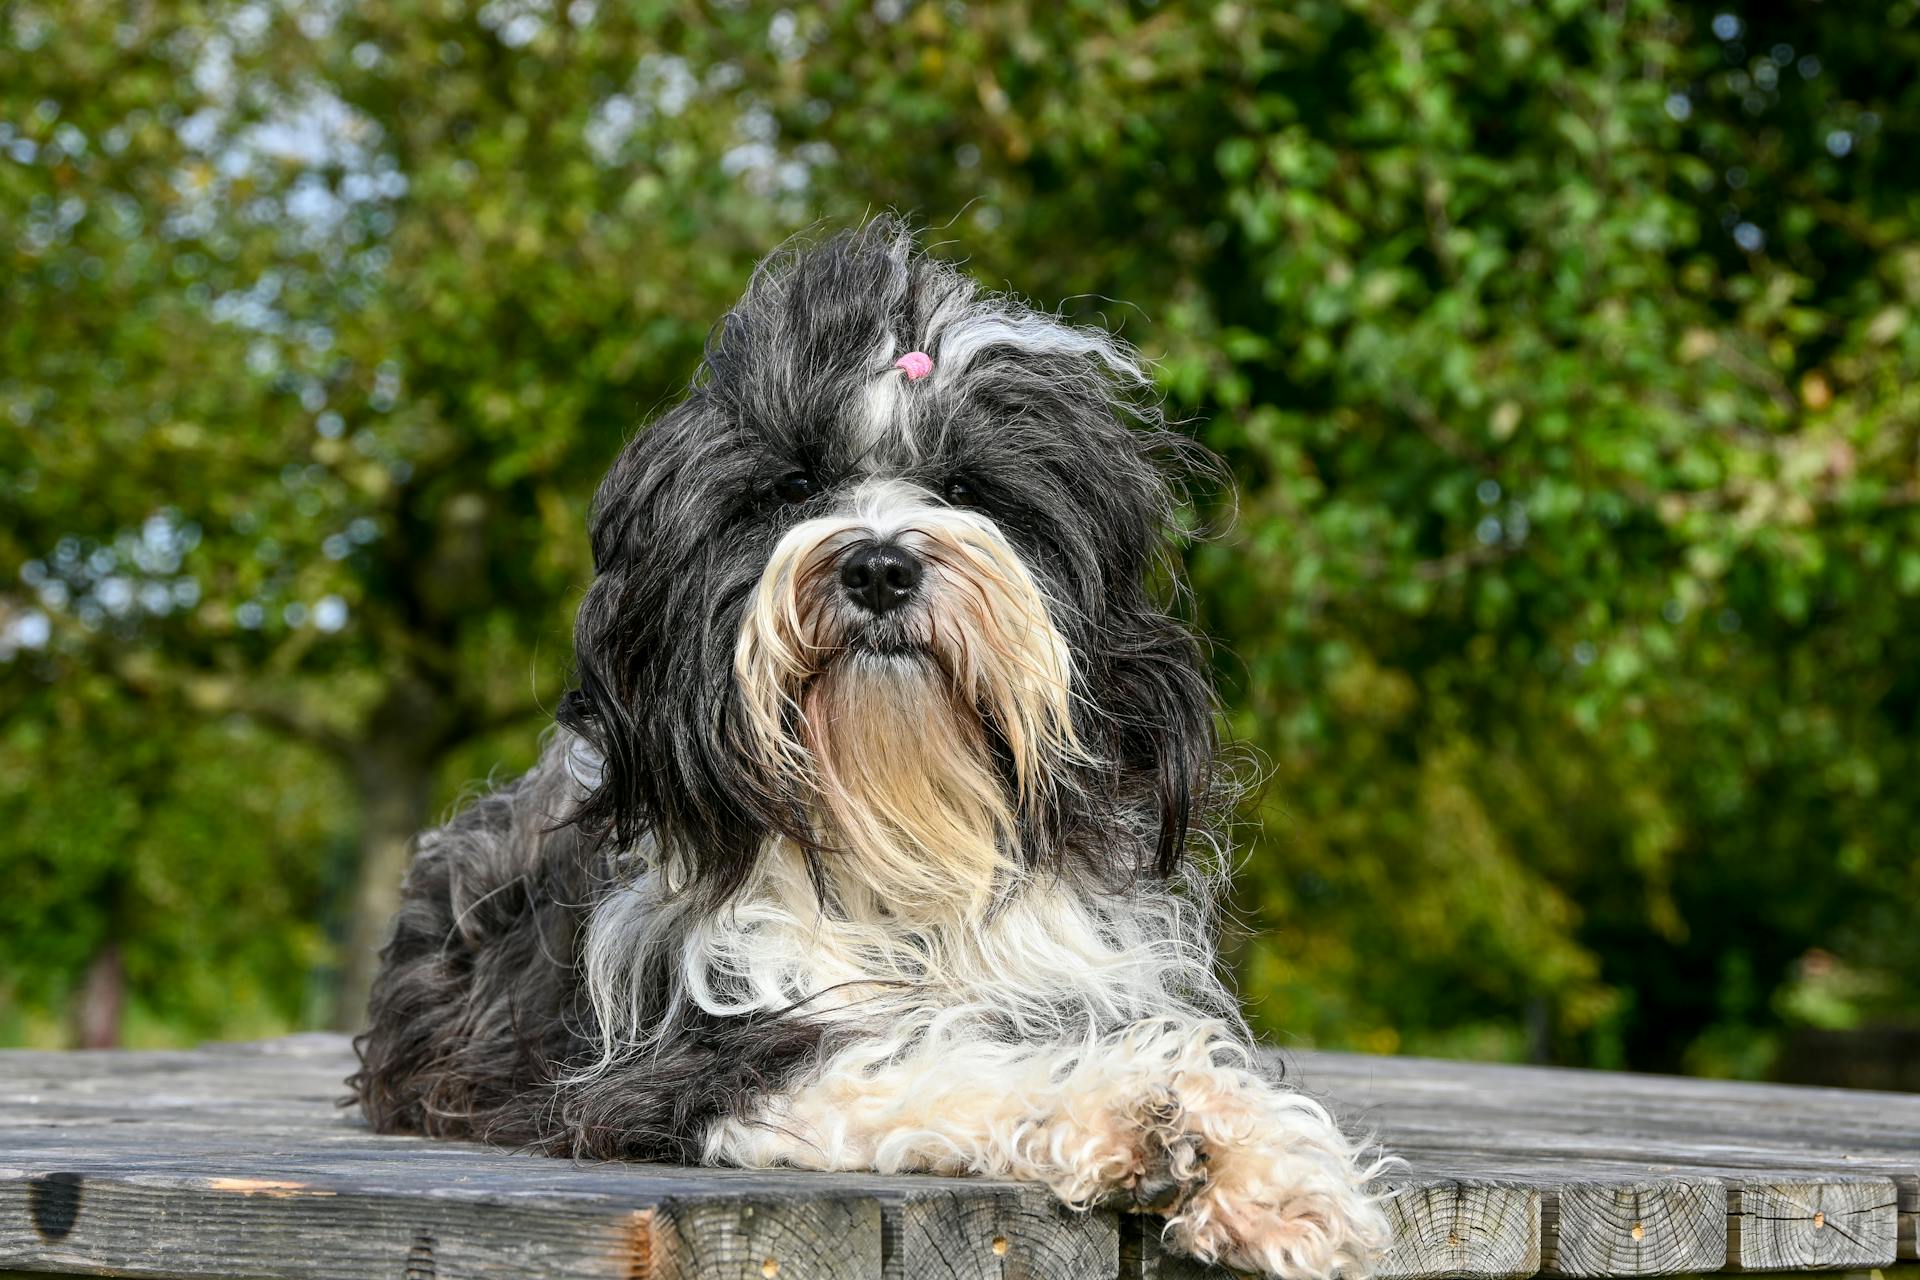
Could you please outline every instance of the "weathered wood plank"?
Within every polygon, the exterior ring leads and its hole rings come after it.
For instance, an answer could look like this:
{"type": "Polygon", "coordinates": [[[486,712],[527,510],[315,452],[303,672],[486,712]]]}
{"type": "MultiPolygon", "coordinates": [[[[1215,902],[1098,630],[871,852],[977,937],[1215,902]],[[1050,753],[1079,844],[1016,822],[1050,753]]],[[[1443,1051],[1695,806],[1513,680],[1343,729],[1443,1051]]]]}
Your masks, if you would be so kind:
{"type": "Polygon", "coordinates": [[[1869,1176],[1885,1179],[1895,1187],[1896,1204],[1903,1210],[1920,1203],[1920,1160],[1909,1154],[1859,1150],[1841,1153],[1788,1145],[1770,1146],[1731,1142],[1715,1137],[1673,1139],[1651,1136],[1620,1136],[1519,1128],[1462,1133],[1448,1128],[1406,1121],[1394,1125],[1396,1151],[1446,1159],[1457,1153],[1527,1160],[1534,1164],[1600,1163],[1639,1166],[1651,1172],[1690,1170],[1705,1172],[1731,1183],[1762,1182],[1784,1171],[1809,1179],[1842,1182],[1869,1176]]]}
{"type": "Polygon", "coordinates": [[[1114,1215],[1072,1212],[1041,1188],[1024,1188],[1019,1191],[984,1195],[958,1195],[948,1192],[923,1193],[888,1206],[886,1255],[880,1273],[886,1280],[916,1280],[937,1275],[945,1280],[1109,1280],[1119,1268],[1119,1226],[1114,1215]]]}
{"type": "Polygon", "coordinates": [[[508,1280],[543,1274],[633,1280],[635,1240],[631,1215],[587,1207],[517,1206],[505,1213],[496,1201],[399,1197],[248,1178],[194,1187],[190,1196],[158,1177],[50,1176],[0,1179],[0,1267],[147,1277],[195,1276],[303,1280],[363,1280],[370,1276],[463,1276],[508,1280]]]}
{"type": "Polygon", "coordinates": [[[829,1199],[781,1197],[738,1202],[707,1199],[686,1202],[670,1201],[660,1208],[637,1211],[625,1261],[632,1280],[808,1280],[816,1276],[836,1280],[868,1280],[881,1272],[883,1246],[881,1205],[871,1198],[839,1197],[829,1199]]]}
{"type": "MultiPolygon", "coordinates": [[[[1495,1179],[1428,1178],[1415,1175],[1399,1175],[1383,1180],[1395,1193],[1385,1206],[1396,1239],[1378,1271],[1379,1280],[1410,1280],[1414,1277],[1461,1277],[1473,1280],[1513,1280],[1538,1274],[1541,1268],[1541,1194],[1535,1189],[1495,1179]]],[[[1152,1218],[1132,1216],[1122,1221],[1120,1280],[1227,1280],[1241,1274],[1222,1267],[1204,1265],[1166,1250],[1152,1218]]]]}
{"type": "Polygon", "coordinates": [[[1845,1266],[1866,1267],[1885,1265],[1878,1242],[1890,1236],[1895,1240],[1893,1257],[1911,1260],[1917,1256],[1916,1225],[1920,1218],[1920,1165],[1910,1153],[1857,1150],[1838,1153],[1794,1145],[1765,1146],[1704,1137],[1674,1138],[1499,1129],[1495,1115],[1476,1131],[1462,1132],[1451,1126],[1391,1120],[1396,1150],[1420,1163],[1449,1167],[1463,1159],[1491,1159],[1510,1169],[1523,1169],[1536,1178],[1569,1171],[1597,1173],[1603,1170],[1668,1178],[1684,1175],[1705,1175],[1725,1183],[1730,1193],[1791,1184],[1805,1198],[1818,1186],[1848,1186],[1873,1174],[1888,1189],[1884,1198],[1876,1194],[1875,1223],[1859,1232],[1860,1244],[1845,1266]]]}
{"type": "Polygon", "coordinates": [[[681,1183],[696,1194],[660,1196],[640,1209],[609,1196],[564,1196],[460,1178],[438,1193],[387,1188],[371,1192],[287,1177],[67,1172],[18,1178],[0,1167],[0,1264],[145,1276],[350,1277],[408,1274],[610,1276],[631,1280],[783,1275],[821,1278],[942,1275],[1105,1280],[1118,1266],[1112,1218],[1070,1213],[1031,1187],[994,1195],[901,1191],[919,1180],[895,1179],[888,1204],[872,1196],[797,1194],[777,1174],[720,1195],[690,1179],[681,1183]],[[31,1222],[35,1239],[12,1227],[31,1222]],[[479,1268],[473,1256],[495,1260],[479,1268]]]}
{"type": "Polygon", "coordinates": [[[14,1215],[10,1199],[24,1188],[27,1216],[40,1240],[24,1250],[0,1230],[0,1264],[134,1276],[217,1276],[352,1280],[385,1274],[419,1280],[440,1276],[521,1278],[533,1275],[608,1277],[612,1280],[748,1280],[779,1275],[855,1280],[878,1275],[881,1245],[879,1204],[861,1197],[675,1201],[647,1209],[422,1196],[404,1197],[339,1190],[312,1183],[244,1178],[216,1179],[184,1198],[159,1180],[51,1176],[0,1187],[0,1220],[14,1215]]]}
{"type": "Polygon", "coordinates": [[[1601,1277],[1697,1273],[1718,1269],[1727,1256],[1729,1234],[1726,1186],[1710,1179],[1648,1178],[1616,1183],[1589,1183],[1559,1187],[1545,1193],[1542,1206],[1543,1274],[1564,1277],[1601,1277]]]}
{"type": "Polygon", "coordinates": [[[1588,1071],[1304,1054],[1295,1077],[1339,1093],[1351,1114],[1362,1115],[1391,1134],[1395,1149],[1432,1160],[1465,1151],[1514,1158],[1539,1158],[1532,1167],[1600,1160],[1664,1174],[1684,1170],[1720,1176],[1732,1189],[1764,1187],[1790,1174],[1803,1199],[1814,1185],[1873,1175],[1892,1180],[1897,1206],[1889,1226],[1885,1210],[1875,1210],[1876,1223],[1860,1232],[1847,1266],[1879,1266],[1880,1242],[1891,1229],[1899,1258],[1920,1257],[1920,1099],[1905,1095],[1612,1074],[1588,1071]]]}
{"type": "Polygon", "coordinates": [[[1884,1266],[1895,1260],[1895,1240],[1891,1185],[1881,1182],[1800,1184],[1784,1181],[1777,1185],[1737,1190],[1731,1204],[1728,1269],[1744,1271],[1839,1271],[1867,1265],[1884,1266]],[[1866,1264],[1855,1261],[1863,1255],[1880,1261],[1866,1264]]]}
{"type": "Polygon", "coordinates": [[[1594,1071],[1581,1069],[1453,1062],[1441,1060],[1324,1053],[1286,1055],[1295,1082],[1349,1099],[1362,1093],[1441,1104],[1496,1100],[1518,1107],[1543,1105],[1570,1113],[1585,1107],[1634,1116],[1671,1115],[1684,1118],[1714,1115],[1736,1118],[1760,1131],[1804,1129],[1811,1132],[1832,1132],[1835,1124],[1865,1132],[1895,1130],[1910,1143],[1920,1139],[1920,1095],[1594,1071]]]}
{"type": "Polygon", "coordinates": [[[1725,1259],[1728,1228],[1726,1185],[1709,1175],[1670,1173],[1584,1161],[1536,1162],[1470,1152],[1403,1152],[1415,1173],[1439,1169],[1533,1189],[1541,1196],[1541,1274],[1557,1276],[1629,1276],[1717,1271],[1725,1259]]]}
{"type": "Polygon", "coordinates": [[[1889,1179],[1781,1169],[1769,1174],[1739,1169],[1675,1167],[1644,1162],[1409,1149],[1416,1166],[1483,1169],[1539,1187],[1543,1196],[1543,1274],[1577,1276],[1652,1274],[1714,1270],[1863,1269],[1895,1262],[1902,1233],[1911,1227],[1896,1211],[1895,1187],[1889,1179]],[[1819,1258],[1819,1267],[1778,1259],[1819,1258]],[[1752,1219],[1761,1212],[1765,1233],[1752,1219]]]}
{"type": "MultiPolygon", "coordinates": [[[[1192,1280],[1230,1274],[1165,1255],[1149,1218],[1069,1213],[1038,1188],[985,1180],[580,1165],[459,1144],[373,1134],[335,1106],[351,1059],[342,1038],[313,1036],[161,1054],[0,1054],[0,1264],[98,1273],[253,1277],[571,1275],[676,1280],[683,1276],[953,1277],[1192,1280]]],[[[1646,1275],[1688,1271],[1869,1267],[1912,1252],[1920,1197],[1920,1098],[1543,1069],[1299,1054],[1292,1079],[1336,1098],[1341,1113],[1372,1125],[1409,1163],[1391,1176],[1396,1239],[1383,1278],[1646,1275]]]]}
{"type": "Polygon", "coordinates": [[[1414,1277],[1450,1276],[1499,1278],[1533,1276],[1542,1266],[1542,1196],[1539,1189],[1520,1182],[1488,1178],[1460,1178],[1441,1183],[1391,1176],[1384,1180],[1396,1193],[1385,1203],[1395,1240],[1379,1269],[1380,1280],[1410,1280],[1414,1277]]]}
{"type": "MultiPolygon", "coordinates": [[[[1112,1276],[1117,1266],[1116,1228],[1111,1215],[1072,1214],[1037,1187],[981,1180],[663,1168],[640,1165],[586,1166],[442,1143],[368,1136],[368,1149],[346,1163],[311,1151],[295,1155],[243,1151],[239,1142],[212,1153],[97,1148],[83,1140],[53,1152],[58,1181],[88,1188],[88,1219],[106,1240],[124,1237],[139,1214],[158,1212],[190,1228],[193,1241],[238,1258],[237,1272],[257,1277],[380,1274],[380,1261],[407,1254],[409,1223],[444,1243],[467,1219],[435,1225],[440,1205],[417,1211],[415,1202],[454,1195],[486,1206],[486,1222],[511,1233],[513,1221],[559,1214],[561,1235],[594,1235],[586,1256],[605,1256],[605,1238],[626,1242],[664,1278],[676,1276],[682,1259],[699,1259],[705,1276],[721,1266],[745,1267],[746,1251],[773,1244],[741,1275],[772,1262],[787,1274],[830,1276],[1112,1276]],[[332,1205],[366,1201],[394,1220],[389,1231],[361,1236],[341,1258],[317,1262],[296,1258],[273,1266],[221,1236],[223,1232],[278,1236],[341,1229],[332,1205]],[[243,1219],[202,1212],[202,1201],[236,1189],[268,1196],[243,1219]],[[858,1231],[813,1221],[812,1206],[858,1206],[858,1231]],[[112,1214],[118,1185],[130,1181],[143,1192],[128,1215],[112,1214]],[[839,1241],[845,1234],[851,1255],[829,1267],[812,1240],[839,1241]],[[315,1212],[323,1196],[329,1212],[315,1212]]],[[[23,1219],[0,1199],[0,1263],[63,1264],[86,1238],[59,1250],[12,1228],[23,1219]]],[[[48,1151],[30,1148],[0,1162],[0,1187],[47,1179],[48,1151]],[[39,1167],[14,1167],[22,1157],[39,1167]]],[[[518,1274],[595,1275],[586,1263],[547,1252],[556,1269],[518,1274]]],[[[227,1274],[195,1258],[192,1274],[227,1274]]],[[[507,1268],[533,1265],[531,1257],[509,1254],[507,1268]]],[[[539,1247],[546,1238],[534,1230],[525,1243],[539,1247]]]]}

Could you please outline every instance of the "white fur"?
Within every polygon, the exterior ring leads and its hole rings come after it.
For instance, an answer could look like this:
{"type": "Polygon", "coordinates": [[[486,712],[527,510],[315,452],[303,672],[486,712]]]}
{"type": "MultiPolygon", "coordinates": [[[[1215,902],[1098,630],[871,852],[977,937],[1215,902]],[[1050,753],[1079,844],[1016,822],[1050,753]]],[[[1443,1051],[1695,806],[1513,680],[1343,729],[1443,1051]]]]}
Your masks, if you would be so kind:
{"type": "Polygon", "coordinates": [[[1103,330],[1067,324],[1054,316],[1026,310],[1018,311],[975,310],[940,331],[933,374],[957,379],[982,352],[994,346],[1013,346],[1030,355],[1076,358],[1093,357],[1126,382],[1138,385],[1148,381],[1143,365],[1130,347],[1103,330]]]}
{"type": "Polygon", "coordinates": [[[1075,1209],[1124,1198],[1161,1178],[1177,1186],[1162,1232],[1178,1248],[1201,1259],[1288,1276],[1324,1276],[1362,1272],[1385,1237],[1375,1208],[1358,1188],[1368,1173],[1322,1107],[1301,1095],[1272,1087],[1250,1069],[1244,1047],[1221,1025],[1167,1018],[1139,1022],[1085,1045],[1046,1046],[932,1031],[914,1044],[862,1040],[826,1060],[811,1077],[743,1119],[722,1121],[708,1133],[707,1158],[735,1165],[996,1175],[1041,1181],[1075,1209]]]}
{"type": "Polygon", "coordinates": [[[674,946],[675,998],[715,1016],[775,1015],[804,1000],[805,1015],[850,1032],[846,1041],[785,1092],[708,1131],[706,1159],[730,1165],[976,1174],[1036,1179],[1081,1209],[1131,1193],[1161,1164],[1189,1187],[1164,1223],[1169,1241],[1189,1254],[1284,1276],[1357,1275],[1386,1239],[1380,1211],[1363,1187],[1377,1171],[1316,1102],[1261,1078],[1231,995],[1215,976],[1202,883],[1103,897],[1043,878],[1020,883],[988,916],[908,924],[868,904],[858,911],[819,902],[796,851],[774,842],[748,890],[724,912],[669,929],[674,897],[663,874],[652,871],[609,897],[594,915],[588,941],[588,977],[603,1029],[622,1052],[645,1051],[652,1028],[635,1024],[640,995],[630,984],[649,948],[674,946]]]}
{"type": "Polygon", "coordinates": [[[897,339],[890,333],[883,335],[867,363],[872,371],[867,387],[864,420],[860,423],[862,448],[871,456],[900,431],[910,381],[903,371],[892,366],[900,353],[897,339]]]}

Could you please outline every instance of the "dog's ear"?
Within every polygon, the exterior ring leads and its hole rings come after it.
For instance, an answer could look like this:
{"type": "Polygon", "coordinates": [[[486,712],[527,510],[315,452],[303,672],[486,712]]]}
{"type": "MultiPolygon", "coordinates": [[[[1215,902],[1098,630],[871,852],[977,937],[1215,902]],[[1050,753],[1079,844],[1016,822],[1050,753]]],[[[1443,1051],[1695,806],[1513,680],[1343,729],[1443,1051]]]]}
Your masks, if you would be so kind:
{"type": "Polygon", "coordinates": [[[587,834],[629,849],[650,838],[657,848],[681,853],[700,890],[721,902],[749,875],[770,819],[752,807],[752,797],[765,791],[743,774],[742,754],[732,746],[727,703],[732,686],[723,671],[713,671],[699,637],[670,633],[672,603],[656,600],[628,574],[617,569],[603,573],[583,602],[576,626],[576,687],[563,698],[556,718],[599,753],[601,766],[575,819],[587,834]]]}
{"type": "MultiPolygon", "coordinates": [[[[1114,729],[1106,750],[1121,766],[1122,803],[1137,831],[1148,815],[1157,815],[1153,845],[1138,853],[1139,870],[1165,877],[1175,872],[1194,838],[1209,838],[1233,795],[1219,768],[1218,707],[1205,643],[1182,618],[1190,598],[1175,548],[1185,533],[1175,516],[1204,493],[1208,506],[1230,505],[1231,482],[1220,462],[1197,441],[1152,426],[1129,430],[1130,451],[1108,453],[1101,524],[1108,539],[1102,555],[1108,566],[1100,602],[1100,623],[1083,641],[1097,655],[1094,699],[1114,729]]],[[[1141,415],[1156,423],[1157,407],[1141,415]]]]}
{"type": "Polygon", "coordinates": [[[1168,617],[1144,614],[1136,620],[1135,642],[1109,659],[1107,699],[1117,731],[1116,754],[1129,775],[1151,790],[1151,807],[1158,815],[1157,835],[1151,853],[1150,871],[1163,877],[1174,873],[1193,834],[1212,826],[1218,744],[1214,693],[1204,668],[1201,647],[1184,625],[1168,617]]]}
{"type": "Polygon", "coordinates": [[[622,838],[636,826],[636,816],[625,811],[630,793],[623,780],[633,769],[629,715],[612,690],[608,674],[599,660],[575,657],[575,676],[578,686],[563,695],[555,712],[556,721],[592,749],[594,768],[580,771],[579,780],[589,793],[575,812],[574,821],[588,832],[622,838]]]}
{"type": "Polygon", "coordinates": [[[635,586],[626,567],[635,543],[645,541],[644,496],[636,490],[651,479],[643,460],[643,448],[635,441],[622,451],[595,494],[591,533],[596,578],[580,604],[574,628],[574,670],[576,687],[564,695],[556,711],[556,721],[586,742],[600,759],[574,820],[587,834],[628,846],[639,840],[652,822],[651,807],[633,783],[644,767],[647,745],[639,740],[632,687],[646,637],[627,634],[622,620],[631,613],[635,586]]]}
{"type": "Polygon", "coordinates": [[[681,856],[703,891],[723,899],[746,879],[770,824],[771,801],[734,744],[730,628],[717,613],[736,592],[728,573],[741,572],[725,541],[708,537],[698,519],[687,519],[685,460],[676,452],[699,433],[695,407],[683,403],[626,449],[597,494],[592,531],[597,578],[582,601],[575,624],[575,683],[558,708],[558,723],[580,736],[599,754],[602,765],[574,819],[587,834],[631,849],[646,839],[681,856]]]}

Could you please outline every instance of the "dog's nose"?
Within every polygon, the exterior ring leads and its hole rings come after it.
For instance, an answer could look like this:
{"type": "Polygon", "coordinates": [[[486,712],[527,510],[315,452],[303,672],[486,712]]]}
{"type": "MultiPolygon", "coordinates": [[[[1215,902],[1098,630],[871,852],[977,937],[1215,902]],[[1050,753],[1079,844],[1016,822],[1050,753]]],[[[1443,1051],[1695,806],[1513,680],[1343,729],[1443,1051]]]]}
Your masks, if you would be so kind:
{"type": "Polygon", "coordinates": [[[883,615],[907,603],[913,596],[923,575],[922,563],[904,548],[892,543],[865,543],[846,554],[840,569],[840,581],[847,594],[856,604],[876,615],[883,615]]]}

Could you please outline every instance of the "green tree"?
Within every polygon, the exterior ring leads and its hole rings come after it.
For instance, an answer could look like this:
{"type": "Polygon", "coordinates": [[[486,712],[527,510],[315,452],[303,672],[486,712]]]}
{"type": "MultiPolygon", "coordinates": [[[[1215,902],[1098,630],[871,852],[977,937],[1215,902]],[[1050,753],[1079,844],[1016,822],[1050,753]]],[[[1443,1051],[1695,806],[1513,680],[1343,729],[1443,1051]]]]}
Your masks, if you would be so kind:
{"type": "MultiPolygon", "coordinates": [[[[1191,559],[1237,735],[1263,752],[1268,780],[1249,816],[1236,959],[1268,1028],[1333,1043],[1751,1071],[1796,1004],[1796,961],[1823,946],[1911,1010],[1914,944],[1897,907],[1920,887],[1913,837],[1920,579],[1917,189],[1902,161],[1920,124],[1913,8],[1773,14],[1655,2],[971,5],[818,3],[782,8],[520,0],[371,0],[354,6],[14,4],[0,49],[0,198],[8,272],[0,321],[0,618],[7,747],[18,761],[91,758],[123,826],[61,825],[82,784],[15,787],[0,862],[30,870],[46,904],[8,945],[21,1007],[50,1007],[122,936],[136,996],[164,972],[135,864],[214,827],[115,838],[168,805],[222,814],[264,784],[291,798],[280,816],[223,823],[208,883],[287,857],[294,888],[252,917],[296,937],[266,969],[287,1017],[316,942],[290,924],[330,908],[341,921],[348,1021],[412,831],[468,776],[524,759],[564,672],[569,607],[589,573],[581,527],[590,487],[625,435],[683,382],[754,258],[795,229],[891,207],[918,212],[981,276],[1118,326],[1160,360],[1168,396],[1234,467],[1238,522],[1191,559]],[[160,769],[139,724],[170,741],[160,769]]],[[[204,971],[238,973],[244,953],[226,942],[204,971]]]]}

